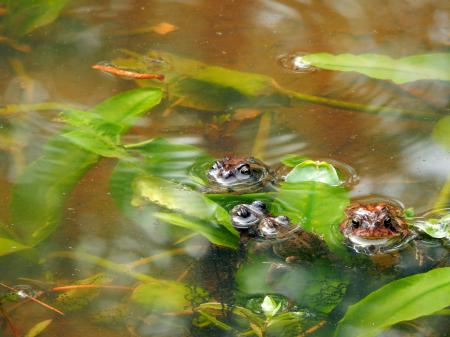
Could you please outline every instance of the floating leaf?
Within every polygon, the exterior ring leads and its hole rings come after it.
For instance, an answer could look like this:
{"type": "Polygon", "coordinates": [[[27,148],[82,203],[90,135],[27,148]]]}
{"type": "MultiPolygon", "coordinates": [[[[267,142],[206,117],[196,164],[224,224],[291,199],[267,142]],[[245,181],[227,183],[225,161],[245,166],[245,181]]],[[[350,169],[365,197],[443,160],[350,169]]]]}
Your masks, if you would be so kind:
{"type": "Polygon", "coordinates": [[[51,23],[57,18],[62,10],[69,1],[70,0],[9,0],[7,3],[7,7],[8,13],[6,17],[6,28],[12,35],[19,36],[25,35],[38,28],[51,23]]]}
{"type": "Polygon", "coordinates": [[[418,274],[394,281],[373,292],[357,303],[350,306],[345,315],[338,324],[335,334],[336,337],[372,337],[377,335],[384,330],[397,323],[408,320],[412,320],[422,316],[429,315],[450,305],[450,268],[438,268],[425,273],[418,274]]]}
{"type": "Polygon", "coordinates": [[[18,252],[19,251],[27,249],[30,249],[31,247],[22,244],[12,239],[1,237],[0,238],[0,256],[6,255],[18,252]]]}
{"type": "MultiPolygon", "coordinates": [[[[79,179],[98,161],[99,156],[94,153],[84,150],[63,136],[59,135],[54,137],[45,145],[42,157],[30,164],[18,178],[13,188],[11,207],[12,221],[20,236],[29,244],[35,245],[50,235],[57,227],[62,215],[64,203],[66,199],[79,179]]],[[[120,125],[122,133],[129,129],[136,117],[142,115],[160,102],[162,95],[161,91],[156,89],[135,89],[120,94],[108,99],[89,111],[98,115],[111,123],[120,125]]],[[[67,128],[63,133],[72,131],[67,128]]]]}
{"type": "Polygon", "coordinates": [[[33,326],[24,337],[36,337],[42,333],[52,322],[53,321],[52,319],[48,319],[40,322],[33,326]]]}
{"type": "Polygon", "coordinates": [[[165,208],[207,221],[212,221],[222,226],[238,238],[238,234],[231,223],[230,217],[227,211],[216,203],[210,200],[200,193],[186,188],[181,185],[156,177],[147,176],[147,177],[138,178],[135,182],[135,202],[139,203],[142,198],[165,208]]]}
{"type": "Polygon", "coordinates": [[[286,176],[285,181],[289,183],[298,183],[308,181],[312,181],[319,182],[333,186],[339,185],[342,183],[335,168],[330,164],[326,162],[314,161],[310,160],[306,160],[299,164],[286,176]]]}
{"type": "Polygon", "coordinates": [[[277,304],[270,296],[266,296],[263,301],[261,305],[262,310],[265,316],[268,317],[268,318],[276,315],[280,309],[281,308],[282,302],[280,302],[277,304]]]}
{"type": "Polygon", "coordinates": [[[376,54],[363,54],[359,55],[347,54],[343,54],[335,55],[327,53],[317,53],[300,56],[303,60],[318,68],[342,71],[353,71],[361,73],[373,78],[390,80],[397,84],[401,84],[413,81],[425,79],[450,81],[450,53],[435,53],[414,55],[397,59],[392,58],[386,55],[376,54]]]}
{"type": "Polygon", "coordinates": [[[411,226],[412,226],[422,231],[431,237],[439,239],[447,238],[446,239],[450,240],[450,215],[446,215],[439,219],[434,219],[418,220],[411,222],[411,226]]]}
{"type": "Polygon", "coordinates": [[[274,205],[277,209],[276,213],[289,216],[294,222],[300,224],[304,229],[318,233],[324,238],[330,249],[339,254],[345,254],[345,249],[342,243],[343,239],[342,234],[338,231],[338,226],[344,215],[344,210],[349,202],[349,197],[347,192],[344,188],[332,186],[318,182],[308,182],[298,183],[282,183],[280,192],[275,195],[275,201],[274,205]]]}
{"type": "Polygon", "coordinates": [[[437,124],[434,126],[432,135],[435,142],[437,143],[447,150],[450,151],[450,116],[446,116],[439,120],[437,124]]]}
{"type": "Polygon", "coordinates": [[[189,289],[182,283],[174,281],[162,281],[156,283],[152,282],[139,285],[133,292],[131,298],[132,302],[138,305],[142,308],[151,312],[166,312],[183,310],[191,304],[187,299],[189,294],[189,289]]]}

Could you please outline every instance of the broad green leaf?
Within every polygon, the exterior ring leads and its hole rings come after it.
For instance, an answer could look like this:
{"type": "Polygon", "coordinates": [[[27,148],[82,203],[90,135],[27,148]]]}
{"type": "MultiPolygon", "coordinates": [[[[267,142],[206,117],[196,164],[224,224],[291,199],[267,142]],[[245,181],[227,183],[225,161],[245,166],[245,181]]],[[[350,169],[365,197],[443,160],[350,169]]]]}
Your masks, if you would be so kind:
{"type": "Polygon", "coordinates": [[[297,223],[306,230],[316,232],[324,238],[330,249],[340,255],[345,254],[346,250],[342,244],[343,240],[342,234],[339,231],[338,226],[344,215],[344,209],[349,203],[349,197],[347,192],[344,188],[332,186],[318,182],[308,182],[298,183],[282,183],[280,191],[275,196],[274,206],[277,208],[276,213],[289,216],[293,222],[297,223]]]}
{"type": "Polygon", "coordinates": [[[191,176],[194,172],[196,166],[202,167],[202,163],[213,159],[202,150],[194,146],[189,145],[172,143],[162,138],[156,138],[139,144],[133,144],[126,147],[132,155],[134,153],[136,158],[126,158],[119,160],[114,170],[110,180],[110,190],[113,197],[123,212],[128,216],[132,218],[138,217],[137,213],[142,211],[131,206],[131,202],[133,195],[133,190],[132,186],[133,182],[138,176],[149,175],[157,176],[188,185],[196,185],[191,176]]]}
{"type": "Polygon", "coordinates": [[[261,305],[262,311],[263,311],[265,316],[268,318],[276,315],[280,309],[281,308],[282,302],[280,302],[277,304],[270,296],[266,296],[263,301],[261,305]]]}
{"type": "Polygon", "coordinates": [[[446,215],[438,219],[429,219],[412,221],[410,225],[415,228],[419,229],[431,237],[439,239],[447,238],[445,239],[450,240],[450,215],[446,215]]]}
{"type": "Polygon", "coordinates": [[[189,293],[189,289],[182,283],[174,281],[162,281],[156,283],[152,282],[139,285],[133,292],[131,299],[132,302],[138,305],[142,308],[149,311],[158,313],[176,311],[182,310],[191,305],[191,303],[187,300],[189,293]]]}
{"type": "Polygon", "coordinates": [[[394,281],[373,292],[357,303],[350,306],[345,315],[338,324],[334,337],[374,337],[386,329],[395,324],[403,321],[412,320],[422,316],[433,314],[435,312],[450,306],[450,268],[438,268],[425,273],[418,274],[394,281]]]}
{"type": "Polygon", "coordinates": [[[74,144],[86,150],[105,157],[126,157],[127,153],[123,148],[118,145],[118,135],[122,133],[122,126],[116,123],[109,122],[97,114],[88,111],[70,110],[62,113],[61,116],[65,122],[74,128],[74,130],[63,133],[62,136],[68,139],[74,144]]]}
{"type": "Polygon", "coordinates": [[[313,181],[322,183],[334,186],[340,185],[342,183],[335,168],[330,164],[326,162],[322,162],[307,160],[295,166],[293,170],[284,178],[287,183],[297,183],[309,181],[313,181]]]}
{"type": "Polygon", "coordinates": [[[36,337],[42,333],[52,322],[53,321],[52,319],[48,319],[40,322],[35,325],[26,333],[24,337],[36,337]]]}
{"type": "Polygon", "coordinates": [[[167,209],[178,212],[207,221],[212,221],[222,226],[237,237],[238,233],[234,228],[231,223],[230,217],[227,211],[216,203],[206,197],[201,193],[188,189],[179,184],[163,179],[156,177],[148,176],[135,179],[135,199],[132,201],[137,205],[142,204],[142,200],[151,202],[167,209]]]}
{"type": "MultiPolygon", "coordinates": [[[[341,109],[378,114],[391,114],[408,118],[423,120],[440,118],[438,114],[432,111],[419,111],[402,109],[386,106],[376,106],[343,101],[296,92],[282,87],[273,79],[267,76],[255,73],[243,72],[205,63],[162,51],[150,51],[147,55],[142,55],[129,51],[125,51],[130,57],[113,60],[113,64],[121,67],[134,69],[145,72],[157,72],[162,70],[149,69],[148,59],[156,59],[166,65],[162,71],[166,77],[165,84],[168,88],[171,98],[177,105],[207,111],[222,112],[244,107],[262,107],[267,108],[307,103],[329,106],[341,109]]],[[[141,86],[160,87],[163,85],[151,80],[140,80],[136,83],[141,86]]]]}
{"type": "Polygon", "coordinates": [[[0,256],[6,255],[18,252],[19,251],[27,249],[30,249],[31,247],[22,244],[12,239],[1,237],[0,238],[0,256]]]}
{"type": "Polygon", "coordinates": [[[329,70],[348,71],[353,71],[361,73],[373,78],[379,79],[390,80],[397,84],[401,84],[418,80],[441,80],[450,81],[450,53],[435,53],[415,55],[396,59],[390,57],[386,55],[376,54],[362,54],[358,55],[348,54],[343,54],[335,55],[327,53],[317,53],[301,56],[303,61],[307,62],[316,67],[329,70]]]}
{"type": "MultiPolygon", "coordinates": [[[[19,236],[30,245],[35,245],[50,235],[58,226],[62,215],[65,201],[78,181],[99,159],[98,155],[81,148],[62,135],[56,135],[45,146],[41,157],[29,165],[19,177],[13,188],[11,205],[12,219],[19,236]]],[[[151,89],[135,89],[117,95],[106,100],[89,111],[98,115],[110,123],[121,125],[120,133],[127,132],[136,117],[142,115],[160,102],[162,95],[161,90],[151,89]]],[[[62,133],[73,131],[67,128],[62,133]]]]}
{"type": "Polygon", "coordinates": [[[152,214],[158,219],[170,224],[191,230],[202,235],[214,244],[231,248],[236,249],[238,244],[238,237],[227,230],[222,226],[217,225],[217,223],[196,218],[188,217],[187,216],[174,213],[167,213],[159,212],[152,214]]]}
{"type": "Polygon", "coordinates": [[[440,145],[445,149],[449,151],[450,151],[450,116],[446,116],[439,120],[437,124],[434,126],[432,135],[435,142],[440,145]]]}
{"type": "Polygon", "coordinates": [[[6,30],[11,34],[17,36],[21,36],[29,33],[38,28],[51,23],[58,17],[61,11],[70,0],[8,0],[7,5],[8,13],[6,17],[6,30]]]}

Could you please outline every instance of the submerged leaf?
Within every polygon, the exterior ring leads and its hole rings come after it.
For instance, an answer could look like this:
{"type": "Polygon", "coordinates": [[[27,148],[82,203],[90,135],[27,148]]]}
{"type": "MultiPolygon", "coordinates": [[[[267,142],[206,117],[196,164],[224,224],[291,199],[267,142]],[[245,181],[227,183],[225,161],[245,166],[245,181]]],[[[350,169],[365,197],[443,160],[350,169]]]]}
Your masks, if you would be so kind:
{"type": "Polygon", "coordinates": [[[70,0],[8,0],[7,5],[8,13],[6,17],[6,28],[12,35],[21,36],[27,34],[36,29],[52,22],[57,18],[62,10],[69,1],[70,0]]]}
{"type": "Polygon", "coordinates": [[[386,55],[376,54],[363,54],[359,55],[347,54],[343,54],[335,55],[327,53],[317,53],[300,56],[303,60],[316,67],[329,70],[348,71],[353,71],[361,73],[373,78],[390,80],[398,84],[427,79],[434,80],[443,80],[450,81],[450,53],[435,53],[416,55],[395,59],[386,55]]]}
{"type": "Polygon", "coordinates": [[[42,333],[52,322],[53,320],[51,319],[47,319],[49,320],[45,320],[38,323],[29,330],[28,333],[26,333],[24,337],[36,337],[42,333]]]}
{"type": "Polygon", "coordinates": [[[330,249],[339,254],[345,254],[346,250],[342,244],[343,238],[338,229],[338,225],[344,216],[344,210],[349,202],[348,192],[344,188],[332,186],[318,182],[309,181],[298,183],[282,183],[280,192],[275,197],[275,201],[274,205],[277,209],[277,214],[282,214],[288,216],[306,230],[316,232],[324,238],[330,249]]]}
{"type": "MultiPolygon", "coordinates": [[[[13,188],[11,206],[12,220],[21,238],[31,245],[35,245],[47,237],[56,229],[62,216],[64,203],[66,199],[79,179],[98,161],[99,155],[81,148],[65,137],[58,135],[51,139],[44,147],[43,155],[37,160],[29,165],[19,177],[13,188]]],[[[135,89],[117,95],[106,100],[89,111],[98,115],[110,123],[120,125],[122,133],[127,131],[134,121],[136,117],[142,115],[160,102],[162,95],[161,91],[156,89],[135,89]]],[[[67,129],[62,133],[72,131],[67,129]]]]}
{"type": "Polygon", "coordinates": [[[342,183],[335,168],[330,164],[326,162],[314,161],[310,160],[306,160],[296,166],[285,178],[286,183],[298,183],[308,181],[313,181],[322,183],[334,186],[340,185],[342,183]]]}
{"type": "Polygon", "coordinates": [[[31,247],[22,244],[12,239],[1,237],[0,238],[0,256],[6,255],[18,252],[19,251],[27,249],[30,249],[31,247]]]}
{"type": "Polygon", "coordinates": [[[158,212],[153,215],[158,219],[170,224],[191,230],[202,235],[215,245],[236,249],[238,245],[238,237],[223,227],[212,221],[208,221],[174,213],[168,213],[158,212]]]}
{"type": "Polygon", "coordinates": [[[161,281],[156,283],[152,282],[139,285],[133,292],[131,298],[132,302],[138,305],[142,308],[151,312],[161,313],[162,312],[176,311],[183,310],[191,304],[187,299],[189,294],[189,289],[182,283],[174,281],[170,281],[161,281]]]}
{"type": "Polygon", "coordinates": [[[394,281],[373,292],[357,303],[350,306],[345,315],[338,324],[335,335],[337,337],[372,337],[377,335],[384,330],[397,323],[408,320],[412,320],[422,316],[429,315],[450,305],[450,268],[438,268],[425,273],[418,274],[394,281]]]}
{"type": "Polygon", "coordinates": [[[435,142],[442,146],[446,150],[450,151],[450,116],[446,116],[437,122],[435,126],[434,126],[432,135],[435,142]]]}

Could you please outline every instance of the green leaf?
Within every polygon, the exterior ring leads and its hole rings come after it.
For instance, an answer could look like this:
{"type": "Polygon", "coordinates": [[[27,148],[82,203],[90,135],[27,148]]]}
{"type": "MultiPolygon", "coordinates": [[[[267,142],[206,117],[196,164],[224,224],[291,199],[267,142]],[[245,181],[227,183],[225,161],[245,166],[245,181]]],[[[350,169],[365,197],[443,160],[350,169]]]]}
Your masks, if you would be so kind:
{"type": "Polygon", "coordinates": [[[433,80],[441,80],[450,81],[450,53],[435,53],[414,55],[397,59],[392,58],[386,55],[376,54],[363,54],[359,55],[347,54],[343,54],[335,55],[327,53],[317,53],[301,56],[303,61],[307,62],[316,67],[329,70],[348,71],[353,71],[361,73],[373,78],[379,79],[390,80],[397,84],[401,84],[413,81],[426,79],[433,80]]]}
{"type": "Polygon", "coordinates": [[[51,324],[53,320],[52,319],[48,319],[40,322],[33,326],[24,337],[34,337],[38,336],[42,332],[51,324]]]}
{"type": "Polygon", "coordinates": [[[447,238],[445,239],[450,240],[450,215],[446,215],[439,219],[435,219],[417,220],[411,222],[411,226],[418,229],[431,237],[439,239],[447,238]]]}
{"type": "Polygon", "coordinates": [[[27,249],[30,249],[31,247],[22,244],[14,240],[8,238],[0,237],[0,256],[6,255],[18,252],[19,251],[27,249]]]}
{"type": "Polygon", "coordinates": [[[132,302],[138,305],[142,308],[151,312],[169,312],[183,310],[191,304],[187,299],[189,294],[189,289],[182,283],[174,281],[161,281],[159,282],[152,282],[139,285],[133,292],[131,299],[132,302]]]}
{"type": "Polygon", "coordinates": [[[330,164],[326,162],[314,161],[310,160],[306,160],[299,164],[286,176],[285,181],[288,183],[298,183],[308,181],[312,181],[319,182],[333,186],[339,185],[342,183],[335,168],[330,164]]]}
{"type": "Polygon", "coordinates": [[[22,36],[29,33],[38,28],[49,24],[57,18],[62,10],[69,1],[70,0],[9,0],[7,4],[8,13],[6,19],[6,29],[11,35],[18,36],[22,36]]]}
{"type": "Polygon", "coordinates": [[[294,167],[309,159],[306,157],[293,154],[290,154],[285,156],[281,159],[281,163],[289,167],[294,167]]]}
{"type": "Polygon", "coordinates": [[[187,216],[174,213],[167,213],[159,212],[152,214],[158,219],[170,224],[188,229],[200,234],[214,244],[231,248],[236,250],[238,243],[238,237],[227,230],[222,226],[217,225],[217,223],[187,216]]]}
{"type": "Polygon", "coordinates": [[[122,133],[122,126],[116,123],[109,122],[97,114],[88,111],[70,110],[71,111],[66,111],[61,114],[62,119],[68,124],[74,128],[74,130],[63,133],[62,136],[66,138],[76,145],[86,150],[105,157],[126,157],[127,153],[123,148],[118,145],[118,135],[122,133]]]}
{"type": "Polygon", "coordinates": [[[216,203],[206,198],[203,194],[186,188],[179,184],[163,179],[156,177],[148,176],[135,179],[135,194],[136,198],[132,201],[137,205],[141,205],[142,199],[149,201],[167,209],[178,212],[207,221],[212,221],[222,226],[238,238],[238,233],[234,228],[231,223],[230,217],[227,211],[216,203]]]}
{"type": "MultiPolygon", "coordinates": [[[[66,137],[58,135],[51,139],[44,147],[43,155],[27,167],[19,177],[13,188],[11,205],[12,221],[20,237],[30,245],[35,245],[50,235],[58,226],[62,216],[65,201],[78,181],[99,159],[98,155],[81,148],[66,137]]],[[[136,117],[144,114],[150,109],[159,103],[162,97],[161,91],[154,89],[135,89],[117,95],[106,100],[90,110],[90,113],[99,115],[110,123],[120,125],[121,133],[126,132],[132,124],[136,117]]],[[[74,131],[69,128],[61,133],[74,131]]]]}
{"type": "Polygon", "coordinates": [[[445,149],[449,151],[450,151],[450,116],[446,116],[439,120],[437,124],[434,126],[432,135],[435,142],[440,145],[445,149]]]}
{"type": "Polygon", "coordinates": [[[280,309],[282,304],[281,302],[277,304],[270,296],[266,296],[263,301],[261,305],[261,309],[263,310],[264,315],[268,318],[276,315],[277,313],[280,309]]]}
{"type": "Polygon", "coordinates": [[[202,167],[201,163],[212,160],[213,159],[202,150],[194,146],[182,144],[175,144],[161,138],[157,138],[137,144],[132,144],[125,147],[132,153],[136,154],[136,158],[126,158],[119,160],[112,174],[110,181],[110,188],[111,194],[120,208],[128,217],[135,218],[139,218],[139,214],[144,210],[130,206],[133,196],[133,190],[132,186],[133,182],[138,176],[149,175],[157,176],[188,185],[196,185],[191,175],[195,172],[195,167],[202,167]]]}
{"type": "Polygon", "coordinates": [[[350,306],[345,315],[338,324],[335,335],[337,337],[371,337],[375,336],[384,330],[397,323],[408,320],[412,320],[422,316],[429,315],[450,305],[450,268],[438,268],[425,273],[418,274],[394,281],[373,292],[357,303],[350,306]]]}
{"type": "Polygon", "coordinates": [[[293,222],[297,223],[306,230],[316,232],[322,236],[331,250],[340,255],[346,254],[346,250],[342,244],[343,238],[338,228],[338,226],[344,216],[344,209],[349,203],[349,198],[348,193],[344,188],[332,186],[318,182],[313,182],[309,181],[300,183],[282,183],[280,192],[275,195],[275,200],[274,205],[277,214],[282,214],[290,217],[293,222]]]}

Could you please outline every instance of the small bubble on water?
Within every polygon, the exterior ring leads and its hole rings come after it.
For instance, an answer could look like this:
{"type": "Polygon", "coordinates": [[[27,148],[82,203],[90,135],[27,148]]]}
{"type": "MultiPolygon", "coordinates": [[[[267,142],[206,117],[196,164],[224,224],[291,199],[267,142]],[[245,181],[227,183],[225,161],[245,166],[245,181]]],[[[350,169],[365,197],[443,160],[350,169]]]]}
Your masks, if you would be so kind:
{"type": "Polygon", "coordinates": [[[304,59],[305,53],[301,53],[297,52],[283,55],[278,58],[278,62],[280,66],[288,70],[299,73],[304,72],[312,72],[318,70],[312,64],[304,59]]]}

